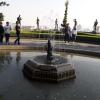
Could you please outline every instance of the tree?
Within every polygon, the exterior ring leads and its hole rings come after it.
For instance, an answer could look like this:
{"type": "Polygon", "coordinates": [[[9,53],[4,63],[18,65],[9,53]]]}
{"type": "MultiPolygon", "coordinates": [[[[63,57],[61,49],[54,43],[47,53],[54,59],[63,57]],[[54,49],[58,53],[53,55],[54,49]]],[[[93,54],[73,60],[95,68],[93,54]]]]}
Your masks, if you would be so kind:
{"type": "Polygon", "coordinates": [[[68,10],[68,0],[67,0],[65,4],[65,11],[64,15],[63,22],[62,26],[65,26],[67,24],[67,20],[68,10]]]}
{"type": "MultiPolygon", "coordinates": [[[[9,4],[4,1],[0,1],[0,6],[9,6],[9,4]]],[[[0,21],[3,21],[4,19],[4,17],[3,13],[0,13],[0,21]]]]}
{"type": "Polygon", "coordinates": [[[9,4],[4,1],[1,1],[0,4],[0,6],[9,6],[9,4]]]}

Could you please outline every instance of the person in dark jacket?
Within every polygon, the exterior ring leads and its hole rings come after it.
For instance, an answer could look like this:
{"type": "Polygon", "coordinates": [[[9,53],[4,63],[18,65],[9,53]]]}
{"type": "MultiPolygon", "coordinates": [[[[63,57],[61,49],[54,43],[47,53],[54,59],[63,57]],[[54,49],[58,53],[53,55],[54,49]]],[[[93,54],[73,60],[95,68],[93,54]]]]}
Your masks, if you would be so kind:
{"type": "Polygon", "coordinates": [[[4,43],[3,42],[4,29],[3,24],[2,26],[2,22],[0,22],[0,44],[4,43]]]}
{"type": "Polygon", "coordinates": [[[69,42],[70,42],[72,34],[71,33],[71,29],[69,25],[69,23],[67,23],[64,29],[64,35],[65,33],[64,38],[65,44],[66,42],[67,40],[69,44],[69,42]]]}
{"type": "Polygon", "coordinates": [[[20,44],[20,36],[21,28],[18,22],[17,20],[15,28],[16,32],[17,39],[15,40],[14,44],[16,44],[16,42],[19,46],[20,44]]]}

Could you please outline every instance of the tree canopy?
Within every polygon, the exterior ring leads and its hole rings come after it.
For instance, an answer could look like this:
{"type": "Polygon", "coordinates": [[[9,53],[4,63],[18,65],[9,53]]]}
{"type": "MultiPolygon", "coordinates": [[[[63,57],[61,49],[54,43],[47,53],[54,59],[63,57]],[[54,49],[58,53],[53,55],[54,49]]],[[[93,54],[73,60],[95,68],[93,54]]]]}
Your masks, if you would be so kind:
{"type": "MultiPolygon", "coordinates": [[[[0,6],[9,6],[9,4],[8,3],[4,1],[0,1],[0,6]]],[[[3,13],[0,13],[0,21],[3,21],[4,20],[4,16],[3,13]]]]}
{"type": "Polygon", "coordinates": [[[9,6],[9,4],[8,3],[4,1],[0,1],[0,6],[9,6]]]}
{"type": "Polygon", "coordinates": [[[67,19],[68,11],[68,1],[66,1],[65,6],[65,11],[64,16],[63,23],[64,27],[67,23],[67,19]]]}

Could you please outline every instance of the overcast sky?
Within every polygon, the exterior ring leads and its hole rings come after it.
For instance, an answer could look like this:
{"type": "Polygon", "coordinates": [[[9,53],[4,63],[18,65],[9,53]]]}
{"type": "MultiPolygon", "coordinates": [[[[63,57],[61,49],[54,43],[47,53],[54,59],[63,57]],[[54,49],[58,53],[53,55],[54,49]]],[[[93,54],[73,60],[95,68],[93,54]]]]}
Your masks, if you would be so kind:
{"type": "MultiPolygon", "coordinates": [[[[62,22],[64,16],[65,6],[65,1],[67,0],[5,0],[11,5],[8,7],[0,7],[0,12],[4,12],[5,17],[5,21],[11,21],[9,22],[15,23],[16,19],[18,16],[20,14],[22,18],[22,25],[30,25],[35,26],[36,24],[36,17],[39,17],[40,21],[40,25],[43,26],[54,26],[55,19],[57,18],[59,23],[59,27],[62,22]]],[[[100,22],[100,11],[99,13],[100,5],[100,0],[69,0],[68,18],[69,23],[72,25],[73,25],[73,19],[76,18],[78,22],[79,25],[80,23],[83,27],[88,28],[86,27],[90,28],[92,27],[95,20],[96,19],[98,19],[98,22],[100,22]]]]}

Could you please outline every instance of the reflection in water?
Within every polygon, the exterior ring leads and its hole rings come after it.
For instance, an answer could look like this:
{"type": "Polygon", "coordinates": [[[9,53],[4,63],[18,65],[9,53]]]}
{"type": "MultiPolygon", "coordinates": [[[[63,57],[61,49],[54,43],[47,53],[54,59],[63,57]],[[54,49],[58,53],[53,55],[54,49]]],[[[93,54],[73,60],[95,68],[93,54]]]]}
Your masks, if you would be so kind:
{"type": "Polygon", "coordinates": [[[11,64],[12,59],[11,54],[10,52],[6,52],[5,56],[5,60],[9,63],[7,64],[11,64]]]}
{"type": "Polygon", "coordinates": [[[80,55],[70,54],[64,53],[60,54],[62,53],[59,54],[64,57],[69,61],[73,62],[76,72],[76,76],[77,76],[75,80],[65,81],[60,83],[54,84],[56,83],[50,83],[34,81],[30,81],[25,78],[22,72],[23,66],[23,65],[27,60],[32,59],[33,59],[34,56],[39,55],[42,53],[40,52],[18,52],[0,51],[0,95],[2,96],[0,99],[1,100],[100,100],[100,59],[97,58],[87,57],[80,55]],[[18,63],[18,67],[17,65],[18,63]]]}
{"type": "Polygon", "coordinates": [[[17,65],[18,65],[21,59],[21,52],[17,52],[16,57],[16,61],[17,65]]]}
{"type": "Polygon", "coordinates": [[[0,51],[0,64],[3,64],[7,62],[9,65],[11,63],[12,59],[10,51],[0,51]]]}

